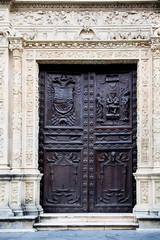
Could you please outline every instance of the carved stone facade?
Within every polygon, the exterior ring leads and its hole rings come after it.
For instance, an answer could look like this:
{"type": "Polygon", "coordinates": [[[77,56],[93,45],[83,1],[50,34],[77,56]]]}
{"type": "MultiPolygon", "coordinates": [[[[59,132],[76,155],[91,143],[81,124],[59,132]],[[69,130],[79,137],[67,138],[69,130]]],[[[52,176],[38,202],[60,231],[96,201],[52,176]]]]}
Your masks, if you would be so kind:
{"type": "MultiPolygon", "coordinates": [[[[0,7],[0,91],[0,215],[3,216],[4,212],[9,216],[39,214],[42,209],[39,204],[39,189],[41,175],[38,169],[38,143],[39,121],[38,113],[39,105],[39,93],[38,89],[39,75],[39,64],[62,63],[84,64],[91,63],[102,64],[123,63],[137,63],[137,125],[138,169],[134,174],[137,184],[137,203],[133,210],[135,214],[151,214],[160,215],[160,109],[159,105],[160,99],[160,15],[160,4],[156,1],[140,2],[129,1],[125,3],[121,1],[94,2],[85,4],[75,1],[63,3],[51,1],[43,5],[38,1],[24,2],[20,0],[14,1],[6,1],[0,0],[0,7]]],[[[97,120],[102,121],[102,113],[97,111],[97,120]]],[[[97,98],[97,104],[101,104],[102,100],[100,94],[97,98]]],[[[123,116],[126,120],[129,114],[124,111],[123,116]]]]}

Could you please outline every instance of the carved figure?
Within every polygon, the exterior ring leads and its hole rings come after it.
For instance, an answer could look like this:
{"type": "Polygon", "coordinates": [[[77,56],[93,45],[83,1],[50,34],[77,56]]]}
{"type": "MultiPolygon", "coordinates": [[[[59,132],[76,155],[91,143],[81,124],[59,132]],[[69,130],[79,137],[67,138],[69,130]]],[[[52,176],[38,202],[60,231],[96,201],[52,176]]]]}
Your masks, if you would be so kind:
{"type": "Polygon", "coordinates": [[[119,106],[119,99],[117,97],[115,92],[111,92],[113,93],[110,93],[110,97],[109,95],[107,99],[106,103],[107,102],[106,106],[107,110],[107,114],[106,115],[107,119],[115,119],[119,118],[119,112],[118,114],[119,106]]]}
{"type": "Polygon", "coordinates": [[[101,93],[98,93],[96,97],[96,110],[97,118],[97,122],[104,122],[103,115],[103,103],[104,101],[102,96],[101,93]]]}
{"type": "Polygon", "coordinates": [[[130,93],[127,89],[124,93],[124,94],[121,99],[122,113],[122,120],[124,121],[128,121],[129,119],[129,108],[130,100],[129,102],[130,98],[130,93]]]}

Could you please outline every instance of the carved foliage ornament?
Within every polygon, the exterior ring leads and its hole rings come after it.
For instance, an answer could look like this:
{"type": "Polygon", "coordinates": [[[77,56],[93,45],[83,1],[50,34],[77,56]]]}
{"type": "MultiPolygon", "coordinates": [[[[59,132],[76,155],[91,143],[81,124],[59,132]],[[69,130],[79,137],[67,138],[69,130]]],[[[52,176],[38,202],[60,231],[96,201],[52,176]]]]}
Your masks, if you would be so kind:
{"type": "Polygon", "coordinates": [[[149,24],[158,25],[160,20],[159,11],[150,12],[152,11],[138,11],[125,9],[124,11],[104,11],[106,10],[96,11],[76,11],[69,10],[67,11],[61,10],[59,11],[49,10],[41,11],[43,10],[35,11],[13,11],[11,14],[11,22],[13,26],[18,25],[51,25],[58,26],[62,25],[79,26],[100,26],[104,25],[105,26],[109,24],[115,25],[120,24],[145,24],[149,24]]]}

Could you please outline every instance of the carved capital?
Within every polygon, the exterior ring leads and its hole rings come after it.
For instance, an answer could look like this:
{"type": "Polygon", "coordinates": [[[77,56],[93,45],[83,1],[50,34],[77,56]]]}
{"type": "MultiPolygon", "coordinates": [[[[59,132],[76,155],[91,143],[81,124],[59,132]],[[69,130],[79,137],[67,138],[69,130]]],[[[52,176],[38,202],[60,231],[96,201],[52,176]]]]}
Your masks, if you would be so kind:
{"type": "Polygon", "coordinates": [[[158,57],[158,54],[160,58],[160,37],[153,37],[155,38],[151,38],[151,49],[155,56],[156,54],[158,57]]]}
{"type": "Polygon", "coordinates": [[[11,51],[16,50],[22,51],[23,49],[23,43],[24,39],[21,37],[9,37],[9,48],[11,51]]]}

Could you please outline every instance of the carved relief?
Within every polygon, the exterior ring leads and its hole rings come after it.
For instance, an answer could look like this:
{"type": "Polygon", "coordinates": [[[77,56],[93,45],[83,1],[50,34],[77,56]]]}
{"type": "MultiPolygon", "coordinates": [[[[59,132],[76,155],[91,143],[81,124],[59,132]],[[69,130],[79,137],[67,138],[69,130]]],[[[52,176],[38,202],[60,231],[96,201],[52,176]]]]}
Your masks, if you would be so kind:
{"type": "Polygon", "coordinates": [[[105,51],[107,50],[101,51],[97,50],[95,51],[77,50],[53,51],[38,51],[37,49],[36,54],[36,58],[39,59],[61,59],[72,59],[77,60],[82,59],[86,60],[87,59],[91,60],[93,59],[97,60],[98,59],[115,59],[119,58],[126,59],[130,58],[137,59],[139,58],[139,51],[135,50],[131,51],[128,50],[124,51],[115,51],[117,52],[109,51],[105,51]]]}
{"type": "Polygon", "coordinates": [[[149,120],[150,122],[149,115],[150,117],[149,112],[152,110],[148,107],[150,106],[149,103],[150,85],[150,81],[148,71],[149,67],[149,61],[147,60],[143,60],[140,67],[141,67],[140,71],[141,75],[141,88],[142,86],[141,93],[141,100],[140,104],[141,108],[141,140],[141,149],[142,153],[141,158],[141,163],[147,165],[145,164],[149,164],[149,139],[150,129],[149,120]]]}
{"type": "Polygon", "coordinates": [[[101,93],[97,93],[96,98],[96,110],[97,118],[97,122],[104,122],[103,116],[104,118],[103,114],[104,116],[103,111],[103,106],[104,100],[101,93]]]}
{"type": "Polygon", "coordinates": [[[160,182],[155,182],[155,202],[156,204],[160,204],[160,182]]]}
{"type": "Polygon", "coordinates": [[[129,120],[129,116],[130,102],[130,94],[129,90],[124,90],[123,94],[122,92],[121,102],[122,116],[122,121],[127,121],[129,120]]]}
{"type": "Polygon", "coordinates": [[[109,96],[107,96],[106,105],[107,111],[106,118],[109,119],[119,119],[119,100],[117,96],[116,97],[116,92],[110,92],[110,94],[106,94],[109,96]]]}
{"type": "Polygon", "coordinates": [[[78,153],[74,152],[68,152],[62,151],[64,152],[53,152],[50,156],[50,158],[47,158],[47,162],[50,164],[51,172],[50,171],[51,178],[51,183],[52,187],[51,190],[51,194],[49,191],[48,194],[47,201],[51,203],[58,204],[70,204],[77,203],[79,199],[79,196],[77,192],[78,176],[78,165],[80,161],[80,157],[78,153]],[[67,177],[63,177],[62,174],[66,176],[67,177]],[[70,173],[69,175],[67,174],[70,173]]]}
{"type": "Polygon", "coordinates": [[[143,164],[147,164],[148,163],[149,155],[149,139],[142,139],[142,147],[141,145],[142,153],[142,162],[143,164]]]}
{"type": "Polygon", "coordinates": [[[25,185],[25,203],[28,204],[33,204],[34,196],[34,182],[26,182],[25,185]]]}
{"type": "Polygon", "coordinates": [[[137,24],[137,25],[144,24],[151,24],[155,25],[159,24],[160,19],[158,10],[154,12],[134,11],[126,9],[123,11],[96,11],[92,10],[88,11],[76,11],[68,10],[66,11],[62,10],[56,11],[51,9],[43,11],[42,10],[36,11],[13,11],[11,14],[11,22],[14,27],[15,23],[20,26],[27,25],[52,25],[57,26],[62,25],[79,26],[77,25],[84,26],[100,26],[104,25],[105,26],[109,24],[111,25],[132,24],[130,25],[137,24]]]}
{"type": "Polygon", "coordinates": [[[158,89],[160,89],[160,84],[159,80],[160,72],[160,62],[159,53],[153,60],[153,147],[154,145],[153,152],[153,160],[155,168],[160,166],[159,156],[160,158],[160,143],[159,145],[160,137],[160,114],[159,105],[160,97],[158,89]]]}
{"type": "Polygon", "coordinates": [[[50,98],[52,102],[52,110],[53,112],[51,121],[53,125],[68,126],[66,125],[71,126],[75,124],[75,117],[76,119],[75,113],[75,109],[74,102],[77,95],[79,95],[80,91],[80,81],[75,87],[76,81],[77,80],[71,77],[67,77],[66,75],[62,75],[61,77],[54,77],[54,75],[50,74],[49,76],[48,87],[48,91],[50,98]]]}
{"type": "Polygon", "coordinates": [[[129,124],[130,120],[130,110],[131,112],[130,105],[131,100],[130,97],[130,91],[131,83],[128,81],[127,74],[120,78],[119,79],[119,75],[113,74],[109,75],[106,75],[106,79],[101,79],[101,81],[99,76],[99,82],[97,86],[98,88],[98,94],[97,92],[95,103],[96,103],[97,123],[106,124],[118,125],[119,124],[129,124]],[[124,80],[125,78],[126,76],[126,80],[124,80]]]}
{"type": "Polygon", "coordinates": [[[13,79],[13,114],[12,118],[13,138],[12,157],[12,165],[14,168],[18,168],[21,166],[22,152],[22,141],[21,143],[22,137],[22,85],[21,81],[22,73],[22,68],[21,70],[22,64],[21,51],[18,49],[14,49],[13,52],[13,72],[14,70],[13,79]]]}
{"type": "Polygon", "coordinates": [[[149,198],[147,197],[149,197],[148,193],[149,195],[149,183],[146,181],[141,181],[140,185],[141,197],[141,203],[149,203],[149,198]]]}
{"type": "Polygon", "coordinates": [[[127,174],[127,163],[129,160],[127,153],[120,152],[116,152],[112,151],[113,152],[104,152],[100,153],[98,160],[100,163],[100,176],[98,176],[102,185],[103,185],[103,192],[99,200],[105,203],[112,203],[115,201],[119,203],[123,203],[129,200],[129,195],[126,196],[126,192],[127,174]]]}
{"type": "Polygon", "coordinates": [[[0,205],[4,205],[6,201],[5,196],[6,198],[6,183],[1,183],[0,186],[0,205]]]}
{"type": "Polygon", "coordinates": [[[5,131],[4,126],[5,123],[4,114],[5,107],[4,106],[5,102],[4,104],[4,59],[3,61],[4,57],[4,52],[0,52],[0,63],[1,61],[0,68],[0,163],[2,163],[4,159],[4,131],[5,131]]]}
{"type": "Polygon", "coordinates": [[[11,204],[13,205],[17,205],[18,203],[18,183],[14,182],[12,182],[11,185],[11,204]]]}
{"type": "Polygon", "coordinates": [[[33,125],[34,127],[34,122],[33,118],[34,118],[33,108],[34,102],[33,104],[34,88],[34,76],[33,74],[35,70],[35,65],[34,60],[29,60],[29,58],[26,62],[26,73],[25,80],[26,78],[25,85],[25,99],[26,117],[26,133],[25,131],[26,137],[25,135],[26,143],[25,153],[26,159],[26,166],[30,166],[33,165],[34,161],[33,149],[34,143],[33,144],[34,134],[34,130],[33,125]]]}

